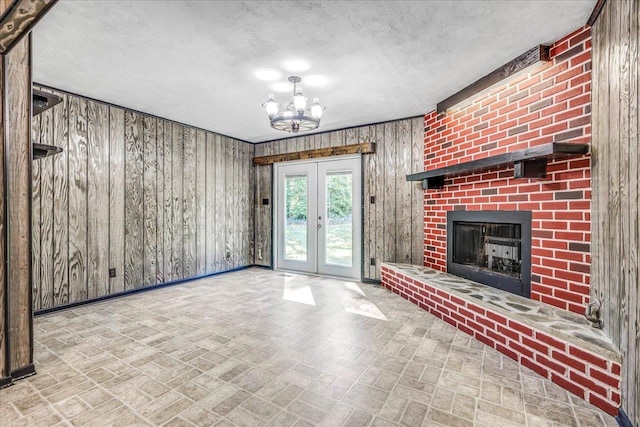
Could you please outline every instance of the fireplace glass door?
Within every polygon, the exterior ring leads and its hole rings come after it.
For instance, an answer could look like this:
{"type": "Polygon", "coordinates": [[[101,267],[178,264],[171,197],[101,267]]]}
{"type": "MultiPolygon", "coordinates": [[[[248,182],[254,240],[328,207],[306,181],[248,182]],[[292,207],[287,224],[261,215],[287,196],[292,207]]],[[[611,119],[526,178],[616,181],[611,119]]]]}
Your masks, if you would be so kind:
{"type": "Polygon", "coordinates": [[[448,211],[447,216],[447,272],[525,297],[530,297],[531,275],[531,211],[448,211]]]}
{"type": "Polygon", "coordinates": [[[521,267],[521,224],[482,223],[468,222],[454,222],[454,257],[453,262],[464,265],[470,266],[520,279],[521,267]]]}

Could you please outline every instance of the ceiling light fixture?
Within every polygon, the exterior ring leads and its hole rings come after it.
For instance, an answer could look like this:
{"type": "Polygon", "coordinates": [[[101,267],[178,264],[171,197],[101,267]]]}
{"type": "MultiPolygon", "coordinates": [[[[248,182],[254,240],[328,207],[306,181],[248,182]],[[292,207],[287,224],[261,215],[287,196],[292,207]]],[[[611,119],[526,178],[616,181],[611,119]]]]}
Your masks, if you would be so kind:
{"type": "Polygon", "coordinates": [[[290,76],[287,80],[293,84],[293,98],[286,104],[280,105],[275,100],[274,94],[269,94],[268,100],[261,105],[265,108],[270,120],[271,127],[277,130],[295,133],[314,130],[319,127],[321,117],[325,107],[320,104],[318,98],[313,98],[313,103],[307,107],[307,99],[302,93],[302,89],[296,85],[302,80],[297,76],[290,76]],[[307,111],[310,115],[306,115],[307,111]]]}

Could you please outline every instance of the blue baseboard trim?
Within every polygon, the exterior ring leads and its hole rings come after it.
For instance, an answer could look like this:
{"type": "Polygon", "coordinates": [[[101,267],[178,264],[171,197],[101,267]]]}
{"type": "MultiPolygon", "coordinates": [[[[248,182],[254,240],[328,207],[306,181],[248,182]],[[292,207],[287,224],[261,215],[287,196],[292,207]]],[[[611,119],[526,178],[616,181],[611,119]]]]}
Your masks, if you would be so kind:
{"type": "Polygon", "coordinates": [[[125,291],[99,297],[71,303],[65,305],[34,311],[34,317],[50,313],[107,300],[118,298],[138,293],[181,284],[204,278],[232,272],[239,271],[254,267],[254,264],[241,267],[212,273],[174,281],[162,283],[154,285],[125,291]]]}
{"type": "Polygon", "coordinates": [[[620,427],[634,427],[631,421],[628,417],[624,410],[620,407],[618,410],[618,414],[615,418],[618,423],[620,427]]]}

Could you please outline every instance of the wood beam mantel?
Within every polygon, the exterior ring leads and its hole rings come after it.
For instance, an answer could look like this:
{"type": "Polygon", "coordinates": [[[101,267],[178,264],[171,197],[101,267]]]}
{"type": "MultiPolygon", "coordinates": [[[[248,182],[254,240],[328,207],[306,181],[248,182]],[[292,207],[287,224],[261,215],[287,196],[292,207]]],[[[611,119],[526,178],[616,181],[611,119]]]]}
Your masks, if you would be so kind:
{"type": "Polygon", "coordinates": [[[437,109],[438,113],[443,113],[449,108],[465,100],[503,80],[512,76],[537,63],[550,60],[550,46],[539,45],[531,49],[498,68],[474,82],[437,104],[437,109]]]}
{"type": "Polygon", "coordinates": [[[348,145],[316,149],[289,153],[258,157],[255,157],[253,161],[254,165],[259,166],[269,165],[278,162],[306,159],[327,157],[331,156],[353,154],[371,154],[375,153],[375,143],[371,142],[367,142],[365,143],[348,145]]]}

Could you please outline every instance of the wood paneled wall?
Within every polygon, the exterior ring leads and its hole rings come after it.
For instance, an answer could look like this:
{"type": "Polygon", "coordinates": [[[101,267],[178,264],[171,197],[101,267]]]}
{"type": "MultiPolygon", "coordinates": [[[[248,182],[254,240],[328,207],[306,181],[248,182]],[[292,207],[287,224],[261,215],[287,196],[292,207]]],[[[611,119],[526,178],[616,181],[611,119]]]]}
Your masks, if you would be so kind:
{"type": "Polygon", "coordinates": [[[63,102],[33,118],[33,141],[64,147],[64,153],[33,161],[33,299],[36,311],[130,290],[232,269],[252,264],[253,208],[253,146],[242,141],[47,88],[41,88],[62,95],[63,102]],[[116,268],[116,277],[109,278],[109,268],[116,268]]]}
{"type": "MultiPolygon", "coordinates": [[[[397,262],[423,265],[423,207],[424,193],[419,182],[406,182],[406,175],[423,170],[423,145],[424,131],[423,116],[397,121],[275,141],[256,145],[256,156],[262,156],[367,142],[376,142],[376,154],[363,155],[363,190],[364,209],[363,262],[365,279],[380,280],[380,266],[382,262],[397,262]],[[370,259],[375,257],[375,265],[371,265],[370,259]]],[[[255,247],[255,264],[268,266],[272,265],[272,166],[256,166],[255,247]],[[268,205],[262,203],[263,199],[269,199],[268,205]]]]}
{"type": "Polygon", "coordinates": [[[640,3],[636,0],[614,0],[607,1],[592,29],[593,42],[592,87],[592,180],[593,195],[592,218],[592,296],[604,300],[604,328],[623,353],[622,383],[622,407],[635,425],[640,425],[640,255],[640,202],[638,196],[640,181],[640,159],[639,140],[640,118],[638,106],[640,96],[639,85],[640,3]]]}
{"type": "Polygon", "coordinates": [[[0,189],[3,195],[0,210],[0,281],[0,383],[33,373],[33,347],[31,307],[31,264],[30,241],[31,225],[30,214],[31,158],[30,129],[31,97],[31,37],[27,36],[19,41],[7,55],[0,55],[2,64],[0,80],[4,80],[0,89],[1,109],[0,150],[1,155],[0,178],[0,189]]]}

